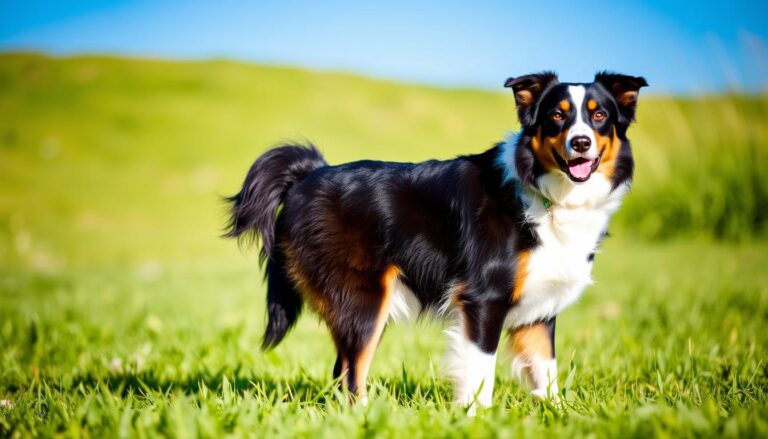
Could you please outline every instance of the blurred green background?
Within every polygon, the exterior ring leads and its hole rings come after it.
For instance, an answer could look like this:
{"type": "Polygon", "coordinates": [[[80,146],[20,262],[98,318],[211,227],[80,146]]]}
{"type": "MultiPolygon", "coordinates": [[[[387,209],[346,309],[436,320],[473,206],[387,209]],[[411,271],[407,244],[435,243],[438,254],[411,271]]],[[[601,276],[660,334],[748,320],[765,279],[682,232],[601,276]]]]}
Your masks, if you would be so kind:
{"type": "MultiPolygon", "coordinates": [[[[397,161],[416,161],[484,151],[517,127],[513,99],[508,94],[456,89],[440,89],[371,80],[350,75],[265,67],[227,62],[172,62],[102,57],[53,58],[27,54],[0,54],[0,106],[3,116],[0,120],[2,245],[1,261],[4,266],[61,271],[77,265],[130,263],[143,258],[171,261],[175,258],[231,256],[233,244],[217,239],[226,213],[219,197],[236,192],[251,162],[264,150],[282,140],[314,141],[332,164],[366,158],[397,161]]],[[[764,237],[768,205],[768,99],[765,95],[725,95],[687,98],[641,97],[637,124],[630,129],[638,168],[632,192],[615,218],[612,229],[622,236],[647,240],[678,238],[740,242],[764,237]]]]}
{"type": "Polygon", "coordinates": [[[333,354],[329,338],[315,317],[306,317],[286,343],[267,355],[256,350],[263,325],[263,292],[255,254],[240,252],[235,242],[219,239],[227,214],[221,196],[235,194],[252,160],[281,140],[311,140],[332,163],[361,159],[417,161],[483,151],[518,127],[510,93],[408,85],[351,75],[221,61],[170,61],[100,56],[53,57],[25,52],[0,55],[0,400],[0,434],[136,435],[155,434],[218,436],[227,433],[316,435],[452,431],[456,434],[605,434],[766,434],[768,283],[766,225],[768,209],[768,96],[732,93],[690,97],[640,96],[638,122],[630,130],[637,166],[634,187],[611,225],[612,236],[596,259],[596,285],[557,322],[560,372],[569,408],[562,409],[530,400],[500,366],[495,411],[471,421],[450,407],[450,390],[438,366],[444,343],[440,324],[418,323],[389,329],[372,370],[371,408],[350,407],[328,387],[333,354]]]}

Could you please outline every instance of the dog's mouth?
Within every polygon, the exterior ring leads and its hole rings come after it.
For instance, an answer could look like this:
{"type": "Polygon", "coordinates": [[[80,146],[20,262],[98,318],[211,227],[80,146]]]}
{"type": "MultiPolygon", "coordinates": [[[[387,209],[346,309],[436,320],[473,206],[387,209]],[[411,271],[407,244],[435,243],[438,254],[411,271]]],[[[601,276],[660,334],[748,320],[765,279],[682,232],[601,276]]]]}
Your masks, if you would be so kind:
{"type": "Polygon", "coordinates": [[[561,170],[574,182],[584,182],[588,180],[598,167],[602,156],[602,152],[597,158],[591,160],[581,157],[571,160],[565,160],[553,149],[553,155],[561,170]]]}

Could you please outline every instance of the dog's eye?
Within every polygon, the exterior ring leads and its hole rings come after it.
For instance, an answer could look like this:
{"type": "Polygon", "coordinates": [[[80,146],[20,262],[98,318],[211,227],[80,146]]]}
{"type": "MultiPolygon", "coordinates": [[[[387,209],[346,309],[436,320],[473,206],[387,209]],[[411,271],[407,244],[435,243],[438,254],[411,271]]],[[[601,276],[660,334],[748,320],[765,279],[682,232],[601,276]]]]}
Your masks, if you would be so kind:
{"type": "Polygon", "coordinates": [[[593,113],[592,118],[593,120],[597,122],[601,122],[605,120],[606,118],[606,113],[602,111],[597,111],[593,113]]]}
{"type": "Polygon", "coordinates": [[[551,119],[555,121],[561,121],[564,119],[564,115],[562,111],[556,110],[551,115],[551,119]]]}

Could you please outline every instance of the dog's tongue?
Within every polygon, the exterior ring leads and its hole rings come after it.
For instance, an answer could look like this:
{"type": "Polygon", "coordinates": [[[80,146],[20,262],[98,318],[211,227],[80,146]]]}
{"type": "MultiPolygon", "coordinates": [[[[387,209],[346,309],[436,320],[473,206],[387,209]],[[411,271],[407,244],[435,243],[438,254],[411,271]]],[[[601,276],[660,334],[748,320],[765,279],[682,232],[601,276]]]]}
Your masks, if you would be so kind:
{"type": "Polygon", "coordinates": [[[568,162],[568,166],[570,174],[573,176],[580,179],[586,178],[590,175],[592,164],[592,160],[582,159],[584,158],[579,158],[568,162]]]}

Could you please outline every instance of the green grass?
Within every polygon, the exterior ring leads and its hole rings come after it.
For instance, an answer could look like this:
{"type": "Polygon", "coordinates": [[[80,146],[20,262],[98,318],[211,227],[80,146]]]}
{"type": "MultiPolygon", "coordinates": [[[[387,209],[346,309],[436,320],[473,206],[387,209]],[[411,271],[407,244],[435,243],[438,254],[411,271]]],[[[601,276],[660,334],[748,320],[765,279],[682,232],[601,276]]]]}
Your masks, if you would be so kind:
{"type": "Polygon", "coordinates": [[[565,403],[561,408],[534,401],[511,378],[507,359],[500,358],[494,409],[469,419],[450,405],[450,388],[439,368],[444,341],[439,325],[422,323],[393,326],[386,334],[371,371],[372,401],[367,408],[351,406],[331,386],[332,342],[315,317],[304,317],[295,332],[276,350],[265,355],[257,350],[263,319],[263,301],[257,273],[248,264],[211,261],[187,267],[170,267],[153,275],[139,270],[85,270],[56,275],[5,273],[3,277],[1,392],[16,407],[2,412],[0,429],[22,433],[85,432],[98,436],[200,433],[211,437],[226,433],[293,435],[384,434],[450,435],[575,435],[643,436],[663,432],[672,436],[699,434],[753,437],[768,432],[768,369],[764,336],[768,314],[768,257],[763,246],[646,245],[610,240],[597,262],[596,284],[577,305],[559,318],[557,346],[565,403]]]}
{"type": "Polygon", "coordinates": [[[333,163],[360,158],[415,160],[481,151],[516,126],[510,95],[467,90],[445,90],[375,81],[348,75],[251,66],[222,61],[191,63],[89,57],[54,59],[34,55],[0,54],[0,290],[0,401],[0,436],[52,435],[109,437],[169,435],[218,437],[224,434],[302,436],[543,436],[765,436],[768,432],[768,280],[765,226],[767,203],[768,100],[731,96],[690,99],[641,97],[639,123],[630,130],[638,163],[637,180],[596,263],[595,285],[558,320],[559,376],[565,403],[559,407],[533,400],[511,378],[506,357],[499,360],[494,407],[471,419],[450,404],[451,389],[439,367],[445,343],[441,324],[426,322],[393,326],[386,333],[371,372],[371,404],[353,407],[331,384],[332,343],[317,318],[307,313],[283,345],[266,355],[257,349],[264,322],[263,291],[255,254],[241,255],[234,242],[218,239],[225,215],[219,196],[234,193],[252,159],[278,139],[310,137],[333,163]]]}

